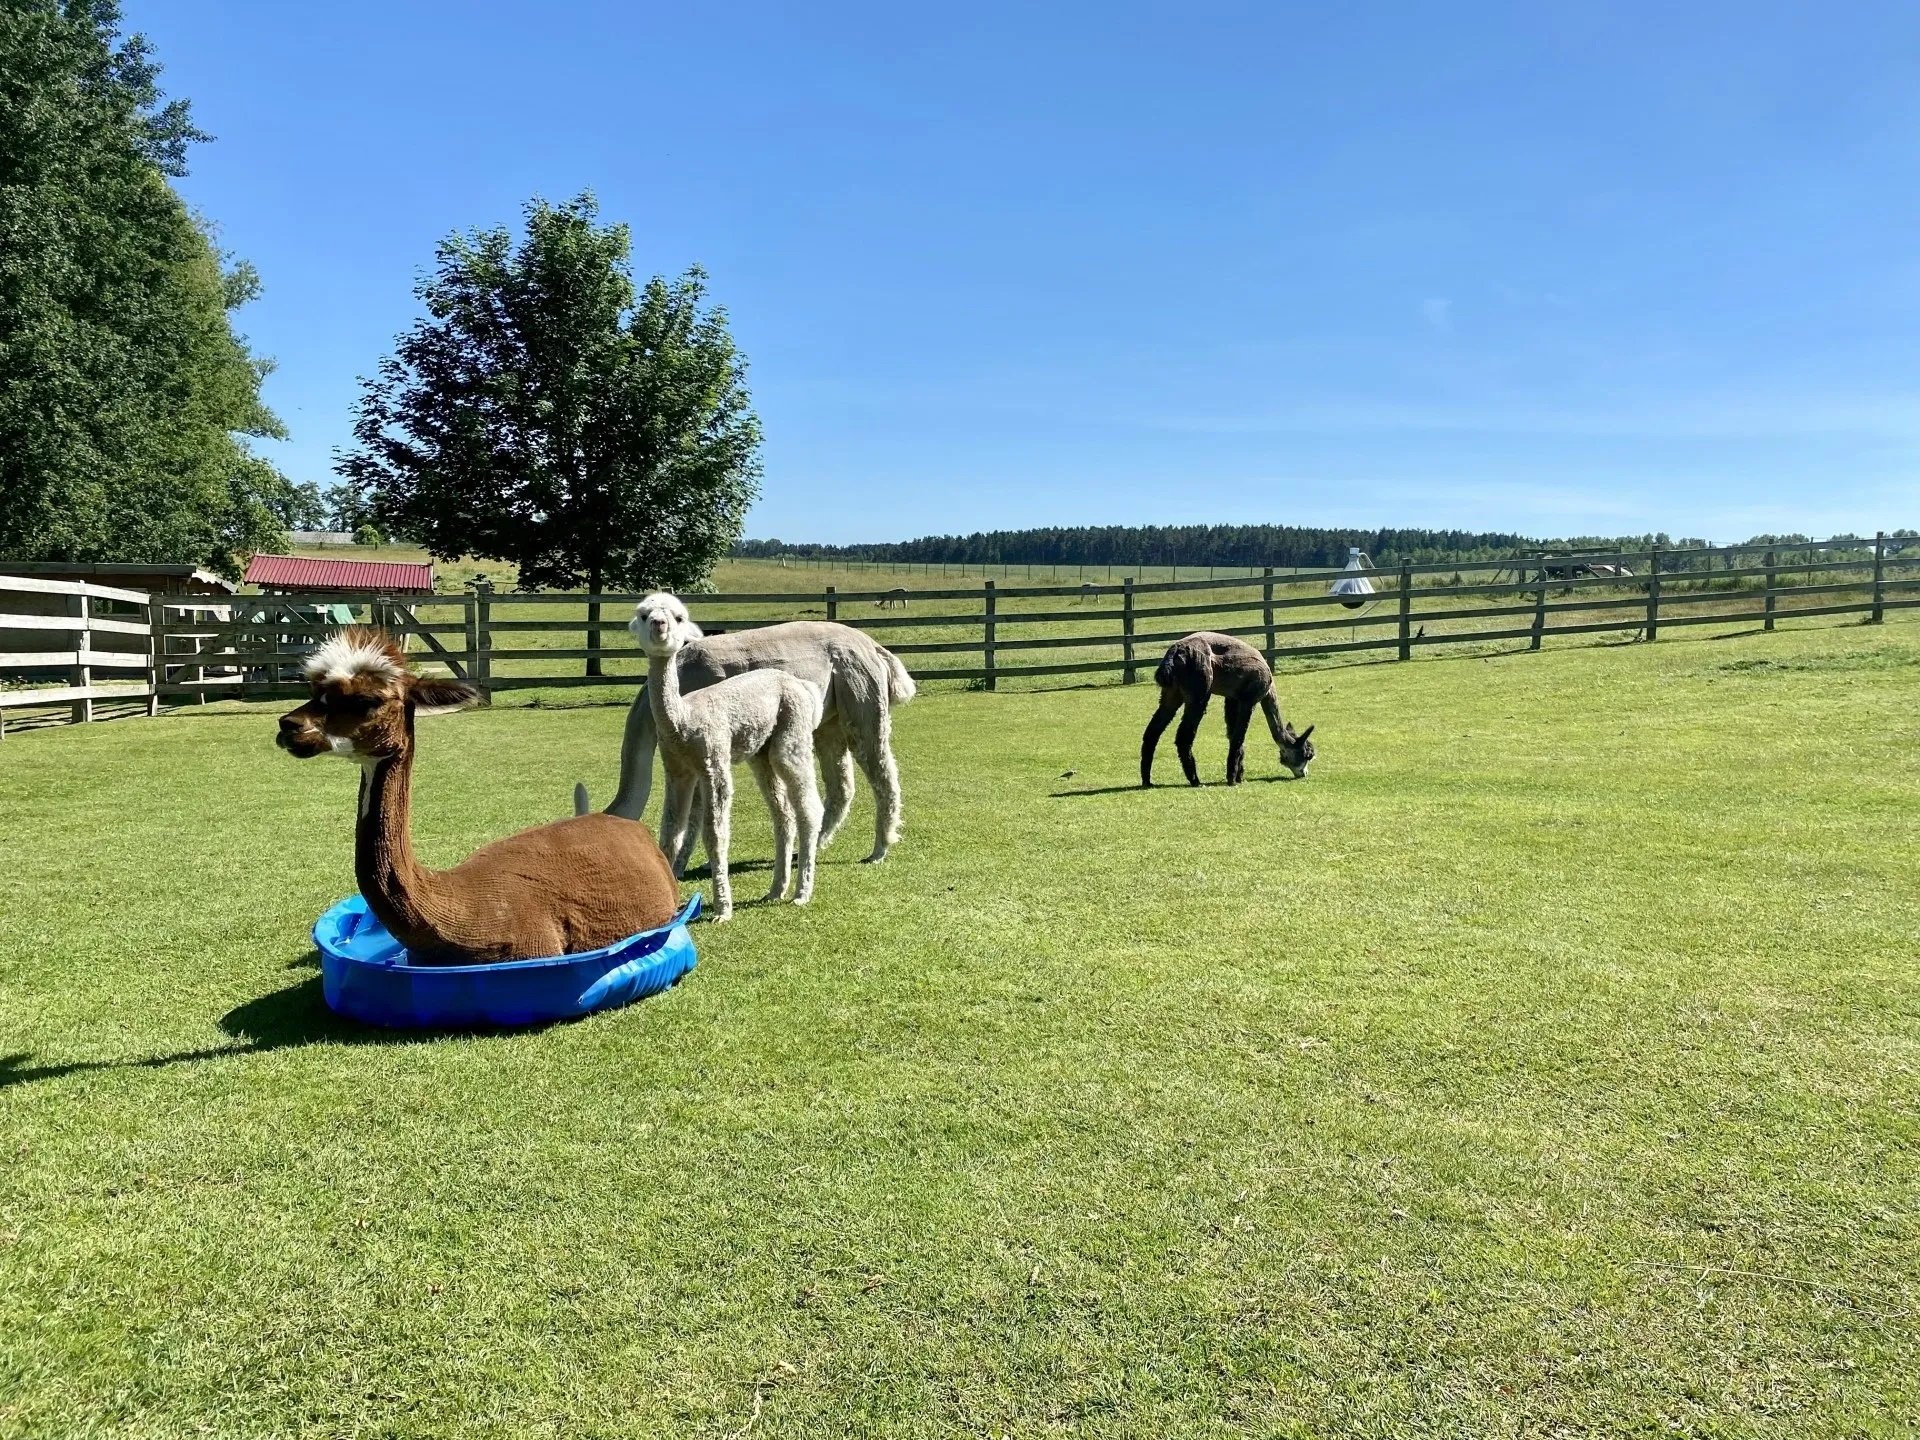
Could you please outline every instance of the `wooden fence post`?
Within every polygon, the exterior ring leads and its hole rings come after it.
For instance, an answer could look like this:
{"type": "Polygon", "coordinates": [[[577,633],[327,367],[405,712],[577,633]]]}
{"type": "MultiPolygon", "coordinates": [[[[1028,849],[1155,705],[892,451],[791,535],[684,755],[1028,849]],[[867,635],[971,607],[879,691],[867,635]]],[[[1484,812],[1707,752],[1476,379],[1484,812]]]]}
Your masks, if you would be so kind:
{"type": "Polygon", "coordinates": [[[1410,562],[1404,561],[1400,569],[1399,584],[1398,627],[1398,658],[1403,661],[1411,658],[1411,596],[1412,578],[1410,562]]]}
{"type": "Polygon", "coordinates": [[[996,689],[996,589],[994,580],[986,579],[984,583],[984,643],[983,647],[985,676],[985,688],[990,691],[996,689]]]}
{"type": "MultiPolygon", "coordinates": [[[[90,668],[82,660],[84,653],[90,649],[90,633],[88,629],[89,601],[83,591],[67,596],[67,607],[69,615],[80,620],[80,625],[69,632],[77,663],[71,668],[69,682],[73,686],[90,688],[90,668]]],[[[91,695],[72,701],[71,720],[75,723],[83,723],[92,720],[91,695]]]]}
{"type": "Polygon", "coordinates": [[[1273,569],[1269,566],[1263,570],[1263,623],[1265,631],[1265,658],[1270,669],[1275,664],[1277,652],[1273,603],[1273,569]]]}
{"type": "Polygon", "coordinates": [[[147,714],[149,718],[159,715],[161,685],[164,679],[165,657],[165,611],[162,597],[157,593],[149,593],[148,600],[150,693],[148,699],[147,714]]]}
{"type": "Polygon", "coordinates": [[[1873,555],[1872,607],[1870,623],[1878,624],[1883,622],[1884,610],[1884,561],[1887,537],[1884,531],[1876,532],[1873,555]]]}
{"type": "Polygon", "coordinates": [[[1134,577],[1126,576],[1123,582],[1123,658],[1125,666],[1123,673],[1123,683],[1129,685],[1136,683],[1133,637],[1135,631],[1134,608],[1134,577]]]}
{"type": "Polygon", "coordinates": [[[1777,604],[1776,573],[1776,551],[1769,549],[1765,555],[1764,629],[1772,632],[1775,628],[1775,613],[1777,604]]]}
{"type": "Polygon", "coordinates": [[[1661,554],[1659,546],[1653,546],[1650,553],[1649,581],[1647,615],[1645,627],[1645,638],[1649,641],[1656,640],[1658,631],[1658,615],[1661,581],[1661,554]]]}
{"type": "Polygon", "coordinates": [[[1536,591],[1536,597],[1529,644],[1530,651],[1539,651],[1542,647],[1546,612],[1547,598],[1546,567],[1542,566],[1540,576],[1540,583],[1536,591]]]}
{"type": "Polygon", "coordinates": [[[474,643],[470,669],[474,682],[480,690],[483,704],[491,705],[491,651],[492,647],[491,604],[493,589],[491,581],[479,580],[474,585],[474,643]]]}
{"type": "Polygon", "coordinates": [[[478,648],[477,596],[470,586],[463,598],[463,610],[462,615],[464,647],[466,654],[466,663],[469,681],[478,687],[478,648]]]}
{"type": "Polygon", "coordinates": [[[837,620],[837,600],[836,587],[830,584],[825,587],[825,607],[826,619],[830,621],[837,620]]]}

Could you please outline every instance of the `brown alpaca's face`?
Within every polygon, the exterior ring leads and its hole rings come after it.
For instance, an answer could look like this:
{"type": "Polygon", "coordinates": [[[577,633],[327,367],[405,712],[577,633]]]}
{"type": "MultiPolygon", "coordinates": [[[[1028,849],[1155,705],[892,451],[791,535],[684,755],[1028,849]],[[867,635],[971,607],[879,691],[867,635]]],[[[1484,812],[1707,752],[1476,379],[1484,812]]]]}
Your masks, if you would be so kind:
{"type": "Polygon", "coordinates": [[[310,656],[306,668],[313,695],[307,702],[280,718],[276,744],[299,759],[328,754],[365,761],[401,755],[409,743],[409,712],[457,708],[474,700],[476,692],[461,683],[416,675],[406,668],[404,654],[390,637],[365,627],[349,627],[330,638],[310,656]]]}
{"type": "Polygon", "coordinates": [[[1308,769],[1316,753],[1310,737],[1315,727],[1310,725],[1306,730],[1296,735],[1290,726],[1283,726],[1281,740],[1278,747],[1280,764],[1291,773],[1296,780],[1304,780],[1308,774],[1308,769]]]}
{"type": "Polygon", "coordinates": [[[405,744],[404,684],[390,682],[378,687],[361,678],[349,682],[314,682],[312,697],[303,705],[281,717],[276,743],[298,759],[331,753],[346,758],[381,758],[398,754],[405,744]]]}

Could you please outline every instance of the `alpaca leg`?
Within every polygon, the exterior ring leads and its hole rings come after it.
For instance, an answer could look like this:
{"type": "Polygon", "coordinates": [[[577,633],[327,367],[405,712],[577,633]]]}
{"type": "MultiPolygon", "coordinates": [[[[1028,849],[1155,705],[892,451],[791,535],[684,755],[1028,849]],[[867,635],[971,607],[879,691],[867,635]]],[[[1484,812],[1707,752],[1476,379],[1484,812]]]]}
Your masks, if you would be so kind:
{"type": "Polygon", "coordinates": [[[764,898],[767,903],[777,902],[784,897],[792,867],[794,816],[783,778],[776,770],[765,749],[749,759],[749,766],[771,814],[774,832],[774,856],[770,886],[764,898]]]}
{"type": "Polygon", "coordinates": [[[1166,728],[1180,708],[1181,700],[1176,692],[1163,690],[1159,705],[1143,733],[1140,758],[1141,785],[1149,788],[1152,784],[1151,773],[1155,752],[1160,739],[1166,728]]]}
{"type": "Polygon", "coordinates": [[[825,807],[819,843],[822,848],[830,844],[846,819],[853,797],[855,766],[844,728],[836,718],[823,726],[814,736],[825,794],[825,807]]]}
{"type": "Polygon", "coordinates": [[[1176,732],[1176,750],[1185,776],[1190,786],[1199,786],[1200,782],[1193,754],[1193,743],[1207,708],[1208,697],[1204,694],[1189,699],[1181,723],[1176,732]]]}
{"type": "Polygon", "coordinates": [[[704,835],[713,882],[714,904],[713,922],[722,923],[732,918],[732,900],[728,863],[732,791],[731,766],[722,761],[710,763],[703,787],[706,812],[703,818],[704,835]]]}
{"type": "Polygon", "coordinates": [[[685,858],[682,848],[684,838],[693,831],[691,809],[696,783],[693,777],[669,774],[666,779],[659,836],[661,849],[668,859],[676,880],[684,874],[685,858]]]}
{"type": "Polygon", "coordinates": [[[675,862],[676,875],[684,875],[691,863],[695,846],[705,832],[704,818],[709,806],[709,799],[704,785],[696,779],[689,779],[688,787],[686,819],[683,825],[677,851],[669,857],[675,862]]]}
{"type": "Polygon", "coordinates": [[[1243,781],[1245,767],[1244,744],[1252,713],[1251,703],[1235,698],[1226,703],[1226,721],[1229,745],[1227,764],[1227,784],[1236,785],[1243,781]]]}
{"type": "Polygon", "coordinates": [[[874,863],[884,859],[890,846],[900,838],[902,801],[897,767],[890,745],[890,719],[882,703],[868,733],[856,734],[854,742],[856,756],[874,789],[876,813],[876,835],[874,851],[866,858],[866,863],[874,863]]]}
{"type": "Polygon", "coordinates": [[[823,821],[823,807],[815,781],[811,756],[799,754],[789,762],[784,780],[798,815],[798,878],[793,900],[796,905],[808,904],[813,890],[823,821]]]}

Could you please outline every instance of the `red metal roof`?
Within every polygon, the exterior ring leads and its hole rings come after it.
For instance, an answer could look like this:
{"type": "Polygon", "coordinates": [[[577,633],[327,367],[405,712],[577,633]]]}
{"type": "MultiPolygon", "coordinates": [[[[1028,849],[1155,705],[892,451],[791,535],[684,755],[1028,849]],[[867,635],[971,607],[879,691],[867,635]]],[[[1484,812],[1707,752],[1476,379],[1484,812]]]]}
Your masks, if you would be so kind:
{"type": "Polygon", "coordinates": [[[242,580],[270,589],[300,591],[432,592],[433,566],[426,562],[394,562],[296,557],[263,553],[252,556],[242,580]]]}

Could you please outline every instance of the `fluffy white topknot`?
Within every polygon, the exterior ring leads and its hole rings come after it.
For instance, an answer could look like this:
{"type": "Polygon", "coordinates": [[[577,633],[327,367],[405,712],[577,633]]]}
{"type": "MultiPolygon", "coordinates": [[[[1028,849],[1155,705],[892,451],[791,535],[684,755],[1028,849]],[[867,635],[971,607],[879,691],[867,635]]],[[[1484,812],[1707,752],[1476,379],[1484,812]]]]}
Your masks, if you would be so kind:
{"type": "Polygon", "coordinates": [[[390,654],[377,642],[344,630],[328,638],[306,659],[305,672],[312,683],[343,683],[358,676],[369,675],[385,680],[398,679],[402,672],[390,654]]]}

